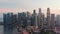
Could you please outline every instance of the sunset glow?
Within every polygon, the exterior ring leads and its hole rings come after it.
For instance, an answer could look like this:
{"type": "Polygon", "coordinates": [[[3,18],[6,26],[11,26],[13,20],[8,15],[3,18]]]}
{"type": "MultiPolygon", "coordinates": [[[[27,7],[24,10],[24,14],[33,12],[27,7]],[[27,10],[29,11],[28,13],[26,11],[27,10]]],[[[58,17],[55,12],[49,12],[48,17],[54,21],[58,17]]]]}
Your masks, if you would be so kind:
{"type": "Polygon", "coordinates": [[[0,13],[1,13],[14,12],[15,13],[27,11],[32,12],[34,8],[35,9],[36,9],[37,14],[38,12],[38,8],[41,8],[43,13],[46,13],[46,9],[49,7],[51,9],[51,13],[60,14],[60,1],[59,3],[60,0],[0,0],[0,13]]]}

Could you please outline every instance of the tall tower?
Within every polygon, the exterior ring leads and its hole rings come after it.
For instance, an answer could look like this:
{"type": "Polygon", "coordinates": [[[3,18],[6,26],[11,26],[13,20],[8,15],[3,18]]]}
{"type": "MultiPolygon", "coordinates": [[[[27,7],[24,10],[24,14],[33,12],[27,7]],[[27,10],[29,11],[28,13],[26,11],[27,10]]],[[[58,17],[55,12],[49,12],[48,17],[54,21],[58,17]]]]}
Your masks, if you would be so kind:
{"type": "Polygon", "coordinates": [[[34,20],[35,23],[34,26],[36,26],[36,10],[33,10],[35,22],[34,20]]]}
{"type": "Polygon", "coordinates": [[[31,25],[31,19],[30,12],[27,12],[27,17],[26,18],[27,22],[27,26],[30,27],[31,25]]]}
{"type": "Polygon", "coordinates": [[[6,14],[3,14],[3,18],[4,26],[4,34],[8,33],[7,32],[6,29],[7,31],[6,25],[6,21],[7,23],[6,18],[6,14]]]}
{"type": "Polygon", "coordinates": [[[13,13],[6,13],[8,14],[3,14],[4,21],[3,19],[4,23],[4,34],[13,34],[13,29],[12,25],[13,21],[13,13]]]}
{"type": "Polygon", "coordinates": [[[47,8],[47,27],[50,27],[50,8],[47,8]]]}
{"type": "Polygon", "coordinates": [[[37,17],[36,10],[33,10],[32,19],[32,25],[35,27],[39,26],[37,24],[37,17]]]}
{"type": "Polygon", "coordinates": [[[51,28],[54,28],[55,24],[55,14],[51,14],[51,23],[50,24],[51,28]]]}
{"type": "Polygon", "coordinates": [[[39,14],[41,17],[41,8],[39,8],[39,14]]]}
{"type": "Polygon", "coordinates": [[[42,13],[41,12],[41,8],[39,8],[38,19],[37,17],[38,27],[41,28],[42,24],[41,19],[42,13]]]}
{"type": "Polygon", "coordinates": [[[56,26],[60,26],[60,15],[57,15],[56,18],[56,26]]]}

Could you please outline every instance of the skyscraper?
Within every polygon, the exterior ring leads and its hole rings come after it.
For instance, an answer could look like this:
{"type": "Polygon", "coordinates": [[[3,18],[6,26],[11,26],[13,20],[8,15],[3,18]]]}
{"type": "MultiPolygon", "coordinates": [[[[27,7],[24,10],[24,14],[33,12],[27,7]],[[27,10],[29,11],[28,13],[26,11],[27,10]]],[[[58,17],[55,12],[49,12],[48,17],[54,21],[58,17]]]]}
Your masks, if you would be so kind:
{"type": "Polygon", "coordinates": [[[17,14],[14,14],[13,17],[13,23],[15,27],[17,24],[17,14]]]}
{"type": "Polygon", "coordinates": [[[37,23],[37,17],[36,10],[33,10],[32,18],[31,22],[32,20],[32,25],[36,27],[38,26],[37,23]]]}
{"type": "Polygon", "coordinates": [[[41,27],[44,28],[45,27],[44,22],[45,24],[45,17],[43,13],[42,12],[41,19],[41,27]]]}
{"type": "Polygon", "coordinates": [[[28,26],[27,25],[26,14],[24,11],[22,14],[22,18],[23,26],[24,28],[28,26]]]}
{"type": "Polygon", "coordinates": [[[41,28],[42,24],[41,20],[42,16],[41,18],[42,15],[41,8],[39,8],[38,19],[37,17],[38,27],[41,28]]]}
{"type": "Polygon", "coordinates": [[[4,31],[5,33],[3,34],[13,34],[13,29],[12,25],[13,21],[13,13],[8,13],[3,15],[4,17],[4,21],[3,19],[4,23],[4,31]]]}
{"type": "Polygon", "coordinates": [[[6,14],[3,14],[3,18],[4,26],[4,34],[6,34],[7,33],[6,28],[7,30],[6,25],[6,14]]]}
{"type": "Polygon", "coordinates": [[[40,17],[42,13],[41,11],[41,8],[39,8],[39,13],[40,17]]]}
{"type": "Polygon", "coordinates": [[[27,12],[27,18],[26,16],[27,22],[27,26],[31,26],[31,16],[29,12],[27,12]]]}
{"type": "Polygon", "coordinates": [[[22,13],[18,13],[18,20],[17,24],[23,25],[22,20],[22,13]]]}
{"type": "Polygon", "coordinates": [[[18,26],[21,27],[26,27],[26,23],[27,25],[26,20],[26,13],[24,12],[22,13],[18,13],[18,26]]]}
{"type": "Polygon", "coordinates": [[[18,13],[17,24],[17,32],[20,33],[22,32],[20,32],[22,29],[23,22],[22,19],[22,13],[18,13]]]}
{"type": "Polygon", "coordinates": [[[50,8],[47,8],[47,27],[50,27],[50,8]]]}
{"type": "Polygon", "coordinates": [[[16,29],[17,23],[17,14],[14,14],[13,17],[13,26],[12,24],[13,28],[13,34],[17,34],[17,27],[16,29]]]}
{"type": "Polygon", "coordinates": [[[54,28],[55,26],[55,14],[51,14],[51,20],[50,24],[51,28],[54,28]]]}
{"type": "Polygon", "coordinates": [[[60,15],[57,15],[56,18],[56,25],[59,26],[60,26],[60,15]]]}

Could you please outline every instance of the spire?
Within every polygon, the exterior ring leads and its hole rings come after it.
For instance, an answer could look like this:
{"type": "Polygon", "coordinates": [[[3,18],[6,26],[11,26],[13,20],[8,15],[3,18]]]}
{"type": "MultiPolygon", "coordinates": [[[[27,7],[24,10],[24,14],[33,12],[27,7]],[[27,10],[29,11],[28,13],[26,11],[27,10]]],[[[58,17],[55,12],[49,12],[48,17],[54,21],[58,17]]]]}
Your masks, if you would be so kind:
{"type": "Polygon", "coordinates": [[[50,8],[47,8],[47,14],[50,14],[50,8]]]}
{"type": "Polygon", "coordinates": [[[36,14],[36,10],[34,8],[33,13],[34,14],[36,14]]]}
{"type": "Polygon", "coordinates": [[[41,14],[41,8],[39,8],[39,14],[41,14]]]}

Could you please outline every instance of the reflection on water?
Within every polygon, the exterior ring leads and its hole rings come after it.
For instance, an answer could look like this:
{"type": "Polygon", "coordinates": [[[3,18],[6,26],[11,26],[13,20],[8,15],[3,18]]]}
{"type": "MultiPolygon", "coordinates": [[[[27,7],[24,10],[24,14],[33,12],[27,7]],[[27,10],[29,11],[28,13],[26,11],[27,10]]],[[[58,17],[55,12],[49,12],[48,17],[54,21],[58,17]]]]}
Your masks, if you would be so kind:
{"type": "Polygon", "coordinates": [[[0,25],[0,34],[3,34],[3,25],[0,25]]]}

